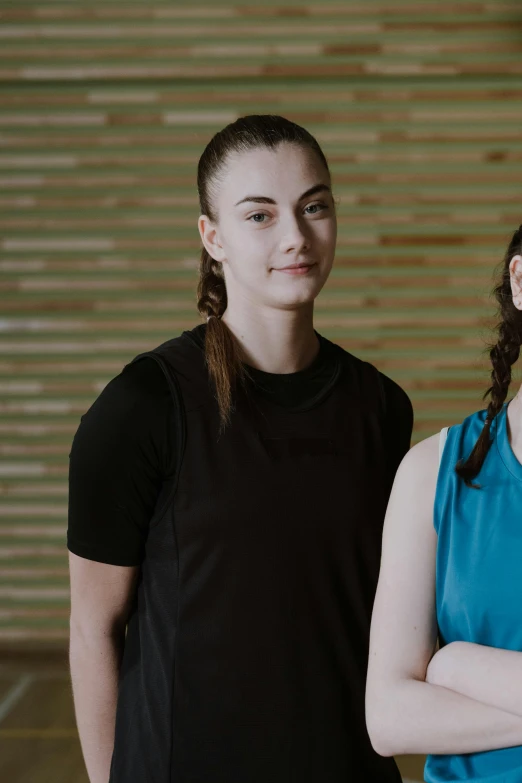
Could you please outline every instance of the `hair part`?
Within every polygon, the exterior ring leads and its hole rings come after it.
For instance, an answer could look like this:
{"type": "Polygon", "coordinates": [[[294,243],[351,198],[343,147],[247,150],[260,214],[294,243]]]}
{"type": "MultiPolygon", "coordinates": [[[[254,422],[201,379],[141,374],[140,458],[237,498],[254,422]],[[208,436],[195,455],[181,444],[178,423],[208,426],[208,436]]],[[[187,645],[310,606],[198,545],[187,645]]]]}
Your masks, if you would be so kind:
{"type": "MultiPolygon", "coordinates": [[[[307,130],[285,118],[277,115],[249,115],[240,118],[220,131],[211,139],[200,158],[198,166],[197,183],[201,214],[207,215],[213,223],[218,221],[213,202],[216,185],[230,155],[260,148],[274,150],[282,143],[294,144],[315,152],[329,173],[329,168],[326,158],[317,141],[307,130]]],[[[221,429],[229,423],[233,402],[233,394],[238,384],[243,384],[248,376],[239,343],[222,319],[227,306],[227,294],[222,264],[211,257],[204,247],[201,253],[197,294],[197,307],[199,312],[207,321],[205,341],[205,356],[210,378],[213,383],[219,408],[221,429]]]]}
{"type": "Polygon", "coordinates": [[[456,471],[469,487],[480,489],[480,485],[473,483],[483,465],[492,443],[491,430],[494,421],[503,408],[512,378],[512,367],[519,358],[522,341],[522,312],[517,309],[513,302],[511,286],[510,264],[513,257],[522,252],[522,224],[515,232],[510,242],[500,269],[498,280],[493,292],[498,303],[497,341],[489,348],[489,355],[492,367],[491,374],[491,384],[485,393],[483,399],[490,398],[485,421],[482,431],[469,456],[465,461],[460,460],[456,467],[456,471]]]}

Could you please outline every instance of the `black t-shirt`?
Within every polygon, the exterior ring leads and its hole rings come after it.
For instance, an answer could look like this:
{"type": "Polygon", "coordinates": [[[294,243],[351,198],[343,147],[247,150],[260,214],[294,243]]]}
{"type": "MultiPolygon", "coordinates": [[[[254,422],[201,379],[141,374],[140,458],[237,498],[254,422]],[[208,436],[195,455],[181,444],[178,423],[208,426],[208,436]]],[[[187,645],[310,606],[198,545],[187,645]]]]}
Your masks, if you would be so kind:
{"type": "MultiPolygon", "coordinates": [[[[67,544],[70,551],[87,559],[122,566],[136,566],[142,562],[149,525],[161,487],[175,474],[178,461],[176,432],[180,424],[181,411],[176,407],[162,370],[152,358],[144,357],[125,367],[119,375],[112,379],[82,418],[72,444],[69,475],[69,508],[67,544]]],[[[259,391],[286,408],[298,409],[314,399],[334,373],[333,358],[321,339],[319,354],[308,368],[292,374],[271,374],[249,367],[249,372],[259,391]]],[[[385,404],[385,446],[390,485],[401,460],[408,449],[413,422],[412,406],[407,394],[387,376],[380,374],[385,404]]],[[[205,325],[194,331],[203,345],[205,325]]],[[[372,477],[368,475],[368,492],[372,491],[372,477]]]]}

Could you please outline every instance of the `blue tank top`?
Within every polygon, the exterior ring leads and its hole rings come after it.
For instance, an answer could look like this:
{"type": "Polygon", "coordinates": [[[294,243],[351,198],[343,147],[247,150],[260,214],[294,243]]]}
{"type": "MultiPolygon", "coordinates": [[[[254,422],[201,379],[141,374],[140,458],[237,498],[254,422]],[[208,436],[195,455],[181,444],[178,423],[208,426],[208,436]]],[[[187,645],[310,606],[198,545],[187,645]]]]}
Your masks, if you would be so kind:
{"type": "MultiPolygon", "coordinates": [[[[441,646],[459,640],[522,652],[522,465],[517,459],[508,440],[506,404],[493,423],[491,432],[493,441],[481,471],[475,481],[482,489],[468,488],[455,472],[455,463],[469,455],[484,425],[486,412],[482,410],[466,418],[461,424],[450,428],[442,455],[438,478],[434,508],[434,523],[438,536],[436,568],[436,607],[441,646]]],[[[446,783],[458,781],[473,783],[520,783],[522,779],[522,745],[510,748],[459,755],[429,755],[426,762],[425,778],[426,783],[446,783]]]]}

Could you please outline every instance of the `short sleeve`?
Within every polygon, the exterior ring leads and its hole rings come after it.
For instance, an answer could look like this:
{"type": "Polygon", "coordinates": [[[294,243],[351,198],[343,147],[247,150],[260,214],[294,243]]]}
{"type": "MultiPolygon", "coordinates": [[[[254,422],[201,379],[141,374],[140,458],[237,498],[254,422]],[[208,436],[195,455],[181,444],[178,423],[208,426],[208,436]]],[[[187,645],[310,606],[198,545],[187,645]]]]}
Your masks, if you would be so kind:
{"type": "Polygon", "coordinates": [[[67,545],[71,552],[85,558],[114,565],[135,566],[142,562],[149,524],[163,483],[173,475],[176,459],[173,449],[174,404],[162,368],[151,357],[144,357],[126,366],[120,374],[111,380],[84,415],[74,437],[69,456],[69,495],[67,545]]]}

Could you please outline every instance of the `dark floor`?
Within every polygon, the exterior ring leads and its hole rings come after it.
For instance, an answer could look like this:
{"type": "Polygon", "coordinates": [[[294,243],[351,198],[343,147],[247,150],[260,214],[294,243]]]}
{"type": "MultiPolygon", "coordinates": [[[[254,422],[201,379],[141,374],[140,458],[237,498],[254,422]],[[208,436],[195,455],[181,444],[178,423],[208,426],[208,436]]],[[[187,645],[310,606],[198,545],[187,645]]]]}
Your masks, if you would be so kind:
{"type": "MultiPolygon", "coordinates": [[[[89,783],[84,766],[75,723],[66,650],[50,648],[46,650],[32,649],[0,651],[0,779],[12,783],[89,783]]],[[[397,759],[406,782],[422,781],[423,758],[410,756],[397,759]]]]}

